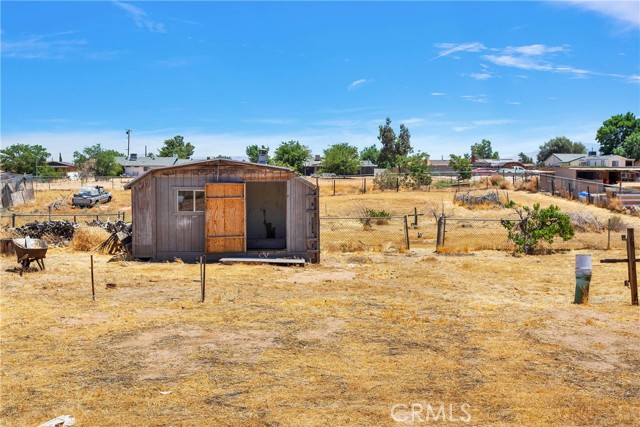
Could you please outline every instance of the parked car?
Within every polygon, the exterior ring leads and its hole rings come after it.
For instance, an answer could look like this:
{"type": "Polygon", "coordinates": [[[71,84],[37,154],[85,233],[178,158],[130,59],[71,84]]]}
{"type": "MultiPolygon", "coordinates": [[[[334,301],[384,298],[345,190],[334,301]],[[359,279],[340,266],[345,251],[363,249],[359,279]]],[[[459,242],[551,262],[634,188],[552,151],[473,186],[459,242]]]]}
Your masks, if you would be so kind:
{"type": "Polygon", "coordinates": [[[103,203],[110,202],[112,198],[111,193],[104,190],[104,187],[100,186],[96,186],[94,187],[84,187],[80,188],[79,192],[75,194],[72,199],[72,205],[75,207],[91,207],[99,203],[103,203]]]}
{"type": "Polygon", "coordinates": [[[472,170],[472,172],[471,172],[473,176],[490,176],[496,173],[497,172],[493,169],[485,168],[477,168],[472,170]]]}

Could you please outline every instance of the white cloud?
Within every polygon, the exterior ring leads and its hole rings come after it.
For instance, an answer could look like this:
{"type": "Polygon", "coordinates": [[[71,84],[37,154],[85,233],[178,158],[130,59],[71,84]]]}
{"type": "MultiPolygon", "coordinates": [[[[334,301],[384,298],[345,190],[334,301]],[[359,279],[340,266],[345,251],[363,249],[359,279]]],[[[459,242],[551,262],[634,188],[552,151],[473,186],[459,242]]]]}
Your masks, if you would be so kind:
{"type": "Polygon", "coordinates": [[[486,55],[482,58],[500,66],[513,67],[528,70],[551,71],[554,69],[550,65],[542,63],[537,60],[533,60],[529,58],[525,57],[509,55],[486,55]]]}
{"type": "Polygon", "coordinates": [[[348,86],[348,90],[353,90],[363,86],[364,85],[371,82],[372,80],[365,79],[361,79],[353,82],[348,86]]]}
{"type": "Polygon", "coordinates": [[[453,54],[459,52],[479,52],[487,48],[481,43],[477,42],[472,42],[470,43],[455,44],[453,43],[440,43],[435,45],[436,48],[441,49],[438,55],[431,60],[433,60],[453,54]]]}
{"type": "Polygon", "coordinates": [[[490,73],[474,73],[469,76],[477,80],[487,80],[493,77],[490,73]]]}
{"type": "Polygon", "coordinates": [[[32,35],[20,40],[10,40],[4,39],[1,44],[2,56],[10,58],[25,59],[63,59],[72,54],[79,53],[88,42],[82,39],[65,37],[75,32],[62,32],[58,33],[45,35],[32,35]]]}
{"type": "Polygon", "coordinates": [[[473,129],[473,127],[465,126],[453,126],[451,129],[455,132],[462,132],[469,129],[473,129]]]}
{"type": "Polygon", "coordinates": [[[522,103],[517,101],[507,101],[506,104],[513,105],[522,105],[522,103]]]}
{"type": "Polygon", "coordinates": [[[528,56],[539,56],[552,53],[559,52],[566,52],[568,47],[552,46],[548,46],[540,44],[534,44],[532,45],[519,46],[515,47],[509,46],[503,49],[503,52],[507,54],[518,54],[528,56]]]}
{"type": "Polygon", "coordinates": [[[595,1],[573,0],[569,0],[568,3],[578,7],[599,13],[615,19],[633,27],[640,27],[640,2],[636,1],[595,1]]]}
{"type": "Polygon", "coordinates": [[[460,97],[471,102],[478,103],[488,103],[489,101],[487,96],[485,95],[465,95],[460,97]]]}
{"type": "Polygon", "coordinates": [[[130,18],[134,21],[135,25],[139,28],[145,29],[152,32],[156,32],[165,33],[166,29],[164,24],[159,22],[155,22],[149,18],[147,13],[140,8],[129,3],[114,0],[113,3],[119,7],[127,12],[130,18]]]}
{"type": "Polygon", "coordinates": [[[446,94],[447,93],[436,92],[432,92],[431,95],[434,96],[445,96],[446,94]]]}

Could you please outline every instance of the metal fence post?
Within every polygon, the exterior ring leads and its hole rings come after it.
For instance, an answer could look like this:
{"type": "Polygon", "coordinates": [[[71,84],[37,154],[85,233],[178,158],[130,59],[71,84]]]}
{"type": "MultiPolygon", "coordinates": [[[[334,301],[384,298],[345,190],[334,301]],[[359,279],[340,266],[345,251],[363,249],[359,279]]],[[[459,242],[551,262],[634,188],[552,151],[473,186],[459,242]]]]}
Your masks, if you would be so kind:
{"type": "Polygon", "coordinates": [[[405,239],[406,239],[406,249],[409,250],[410,248],[410,244],[408,226],[408,218],[406,214],[404,217],[405,239]]]}
{"type": "Polygon", "coordinates": [[[607,237],[607,250],[610,250],[611,236],[611,219],[610,217],[608,221],[607,232],[608,236],[607,237]]]}
{"type": "Polygon", "coordinates": [[[15,228],[16,226],[16,215],[14,212],[12,215],[12,228],[15,228]]]}
{"type": "Polygon", "coordinates": [[[437,232],[436,247],[436,251],[439,247],[444,246],[444,229],[446,221],[445,216],[446,215],[442,214],[438,217],[437,228],[437,232]]]}

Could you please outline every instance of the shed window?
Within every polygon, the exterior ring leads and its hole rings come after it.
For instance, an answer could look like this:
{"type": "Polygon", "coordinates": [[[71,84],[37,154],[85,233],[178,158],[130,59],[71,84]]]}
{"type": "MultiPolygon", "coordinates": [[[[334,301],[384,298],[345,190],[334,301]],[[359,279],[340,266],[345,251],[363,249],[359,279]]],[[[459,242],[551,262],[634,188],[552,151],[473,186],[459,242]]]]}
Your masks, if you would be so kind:
{"type": "Polygon", "coordinates": [[[205,201],[204,190],[178,190],[177,195],[177,210],[180,212],[204,212],[205,201]]]}

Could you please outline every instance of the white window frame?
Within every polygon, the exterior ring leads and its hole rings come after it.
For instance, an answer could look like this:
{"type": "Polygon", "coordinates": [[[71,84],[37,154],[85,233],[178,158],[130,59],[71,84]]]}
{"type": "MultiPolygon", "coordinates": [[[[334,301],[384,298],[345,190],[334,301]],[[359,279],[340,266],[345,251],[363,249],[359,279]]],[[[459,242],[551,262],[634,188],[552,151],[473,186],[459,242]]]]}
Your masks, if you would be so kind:
{"type": "Polygon", "coordinates": [[[175,212],[178,214],[204,214],[204,210],[196,210],[196,192],[201,192],[204,200],[205,198],[205,189],[201,187],[175,187],[175,212]],[[189,192],[187,191],[193,192],[193,205],[191,210],[180,210],[179,204],[179,192],[189,192]]]}

